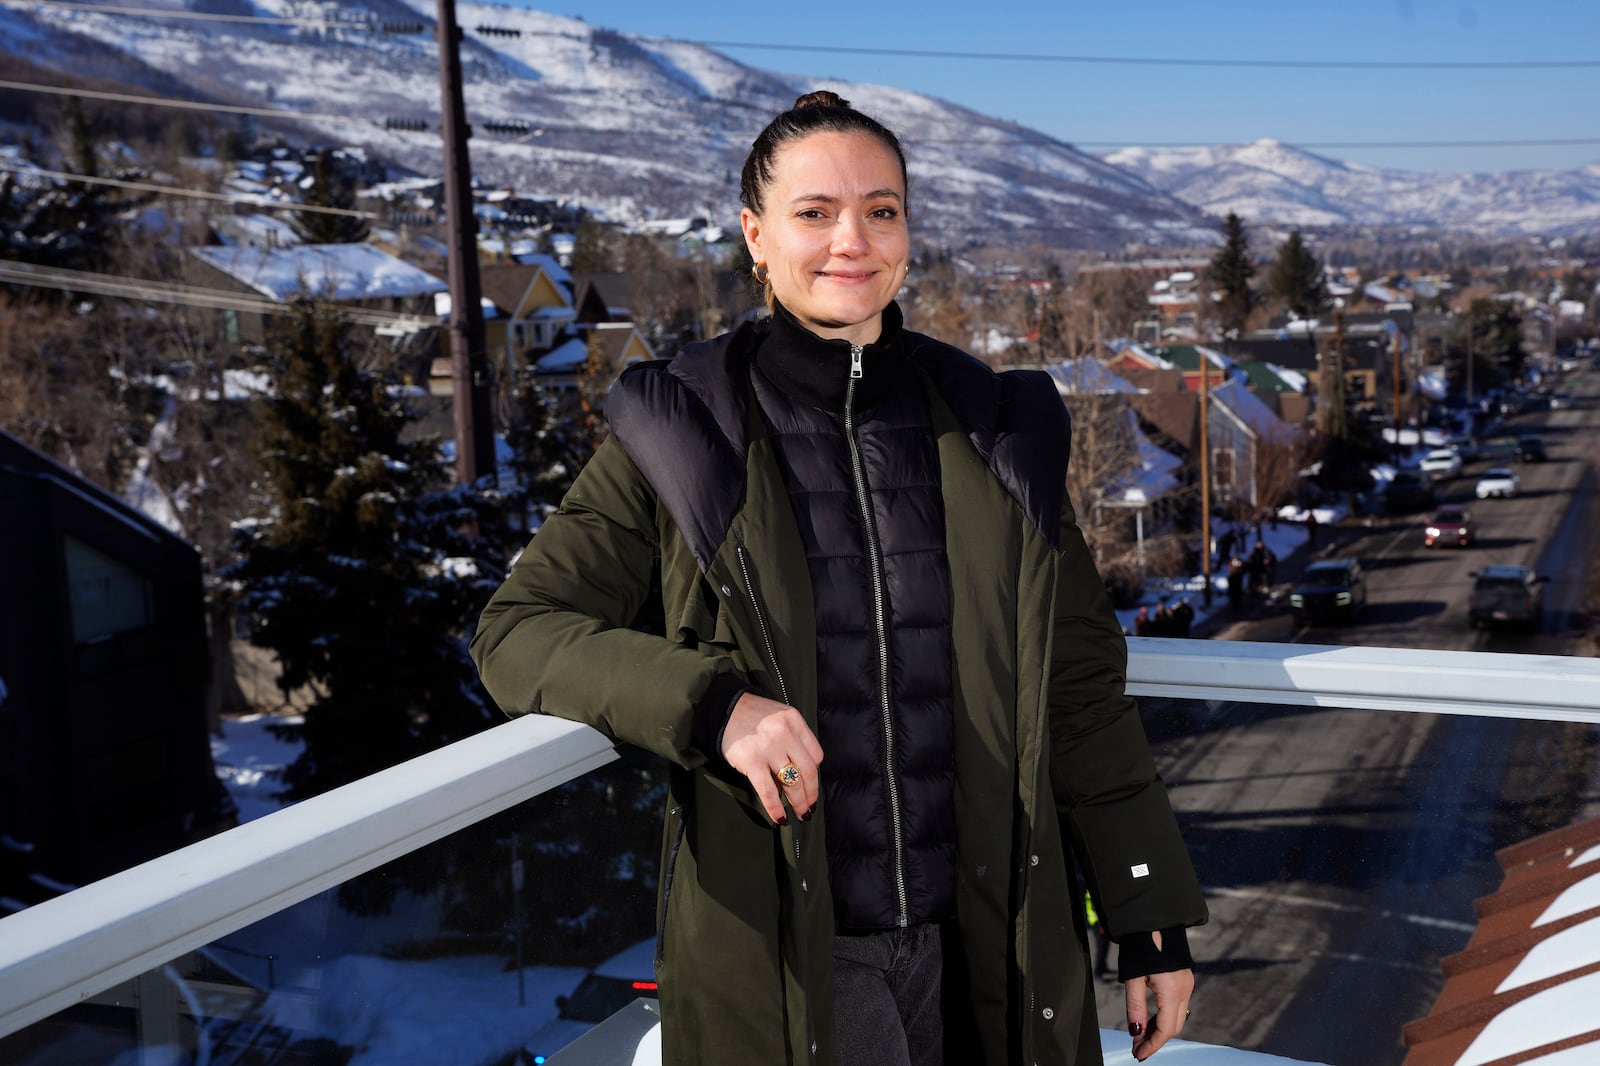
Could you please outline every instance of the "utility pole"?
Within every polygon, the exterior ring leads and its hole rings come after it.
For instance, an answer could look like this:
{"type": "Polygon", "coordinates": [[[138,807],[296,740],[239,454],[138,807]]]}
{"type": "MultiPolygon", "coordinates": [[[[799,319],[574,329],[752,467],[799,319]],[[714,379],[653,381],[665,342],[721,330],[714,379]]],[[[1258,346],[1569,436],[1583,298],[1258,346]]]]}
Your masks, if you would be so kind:
{"type": "MultiPolygon", "coordinates": [[[[1212,602],[1212,553],[1211,544],[1208,415],[1208,358],[1200,351],[1199,436],[1201,497],[1202,569],[1202,600],[1204,605],[1209,607],[1212,602]]],[[[1230,589],[1230,596],[1236,590],[1230,589]]]]}
{"type": "Polygon", "coordinates": [[[494,440],[478,260],[470,161],[467,143],[470,133],[465,112],[460,55],[461,30],[457,23],[454,0],[438,0],[437,30],[441,86],[441,130],[445,153],[444,184],[447,217],[448,279],[451,301],[449,330],[453,385],[453,412],[457,483],[468,484],[495,473],[494,440]]]}
{"type": "Polygon", "coordinates": [[[1466,384],[1467,399],[1469,406],[1475,402],[1473,382],[1475,357],[1475,342],[1473,320],[1469,309],[1466,323],[1467,331],[1466,384]]]}
{"type": "MultiPolygon", "coordinates": [[[[1401,339],[1399,330],[1395,329],[1392,334],[1393,411],[1394,441],[1394,455],[1397,460],[1400,453],[1401,411],[1401,339]]],[[[1421,441],[1419,424],[1418,445],[1421,441]]]]}

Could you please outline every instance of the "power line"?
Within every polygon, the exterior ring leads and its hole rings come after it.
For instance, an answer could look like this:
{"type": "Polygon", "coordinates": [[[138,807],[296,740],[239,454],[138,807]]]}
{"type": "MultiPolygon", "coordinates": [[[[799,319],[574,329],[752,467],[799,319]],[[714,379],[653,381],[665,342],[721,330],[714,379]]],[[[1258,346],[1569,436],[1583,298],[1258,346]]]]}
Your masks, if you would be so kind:
{"type": "Polygon", "coordinates": [[[153,97],[74,87],[51,86],[35,83],[0,80],[0,89],[5,89],[125,103],[199,111],[211,111],[264,117],[362,124],[374,124],[368,119],[325,113],[305,112],[183,100],[161,97],[153,97]]]}
{"type": "MultiPolygon", "coordinates": [[[[293,315],[299,310],[295,303],[276,301],[222,290],[33,264],[0,259],[0,280],[28,286],[115,297],[144,302],[178,304],[216,310],[230,310],[267,315],[293,315]]],[[[339,315],[357,325],[413,330],[442,325],[440,317],[426,315],[405,315],[364,308],[339,305],[339,315]]]]}
{"type": "MultiPolygon", "coordinates": [[[[1550,139],[1457,140],[1447,141],[1284,142],[1285,147],[1303,149],[1405,149],[1586,146],[1600,145],[1600,138],[1556,138],[1550,139]]],[[[1076,148],[1156,148],[1171,149],[1225,147],[1248,147],[1249,143],[1197,144],[1193,142],[1158,142],[1127,140],[1111,141],[1081,141],[1046,137],[1005,140],[976,138],[924,139],[906,137],[903,142],[914,145],[1026,146],[1076,148]]]]}
{"type": "Polygon", "coordinates": [[[0,170],[61,181],[100,185],[139,191],[149,191],[167,195],[224,202],[267,209],[296,211],[354,217],[372,220],[382,220],[378,214],[359,210],[293,202],[277,202],[246,194],[227,194],[163,184],[83,175],[66,172],[46,170],[0,160],[0,170]]]}
{"type": "Polygon", "coordinates": [[[1600,59],[1485,61],[1384,61],[1104,56],[859,47],[819,44],[695,40],[656,38],[663,41],[721,49],[743,49],[917,58],[1014,61],[1098,65],[1123,65],[1234,68],[1406,70],[1495,70],[1600,68],[1600,59]]]}
{"type": "MultiPolygon", "coordinates": [[[[960,60],[1041,62],[1062,64],[1212,68],[1348,70],[1504,70],[1583,69],[1600,67],[1600,59],[1416,61],[1404,60],[1338,60],[1125,56],[980,51],[956,49],[907,49],[782,42],[723,41],[641,36],[642,39],[719,49],[737,49],[960,60]]],[[[361,20],[319,19],[288,16],[250,16],[72,2],[68,0],[0,0],[8,5],[89,11],[125,16],[276,25],[299,25],[385,32],[423,32],[422,24],[392,24],[361,20]]],[[[476,31],[485,36],[573,37],[557,31],[537,31],[478,25],[476,31]]]]}
{"type": "Polygon", "coordinates": [[[330,19],[283,16],[263,16],[200,12],[176,9],[135,8],[106,4],[80,3],[69,0],[0,0],[6,6],[72,10],[132,17],[158,18],[230,23],[348,29],[371,32],[404,33],[422,33],[425,27],[420,23],[387,23],[368,20],[330,19]]]}

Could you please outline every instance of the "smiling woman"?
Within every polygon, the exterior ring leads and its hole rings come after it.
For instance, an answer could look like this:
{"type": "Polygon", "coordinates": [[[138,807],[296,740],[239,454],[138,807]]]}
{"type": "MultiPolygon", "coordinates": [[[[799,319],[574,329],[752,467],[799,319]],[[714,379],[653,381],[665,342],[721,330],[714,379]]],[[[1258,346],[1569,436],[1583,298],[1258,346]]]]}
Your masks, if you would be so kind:
{"type": "Polygon", "coordinates": [[[606,401],[611,433],[485,610],[471,647],[488,689],[509,713],[558,713],[660,754],[673,763],[655,939],[664,1062],[703,1065],[788,1062],[814,1066],[1101,1061],[1072,849],[1119,956],[1134,1057],[1145,1060],[1183,1028],[1193,981],[1185,928],[1206,921],[1206,908],[1125,684],[1126,643],[1064,491],[1071,427],[1052,378],[1036,370],[999,374],[964,352],[906,328],[895,300],[909,259],[906,162],[895,134],[832,93],[810,93],[756,138],[742,172],[742,227],[771,316],[621,375],[606,401]],[[663,636],[628,629],[652,593],[668,623],[663,636]]]}
{"type": "Polygon", "coordinates": [[[879,339],[882,311],[891,302],[909,270],[910,239],[907,225],[906,166],[898,141],[886,129],[847,106],[835,93],[819,92],[801,98],[795,110],[826,117],[826,122],[811,121],[807,136],[779,139],[788,129],[771,127],[756,143],[743,171],[741,225],[770,307],[779,303],[819,337],[867,344],[879,339]]]}

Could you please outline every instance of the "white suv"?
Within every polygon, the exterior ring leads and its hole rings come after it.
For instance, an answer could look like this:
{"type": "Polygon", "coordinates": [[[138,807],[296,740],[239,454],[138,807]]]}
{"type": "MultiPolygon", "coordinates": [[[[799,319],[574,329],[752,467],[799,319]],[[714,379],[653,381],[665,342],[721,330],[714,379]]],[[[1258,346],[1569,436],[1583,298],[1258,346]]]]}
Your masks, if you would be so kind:
{"type": "Polygon", "coordinates": [[[1517,495],[1520,487],[1520,480],[1515,472],[1507,468],[1494,468],[1485,471],[1476,484],[1475,494],[1478,499],[1484,499],[1492,496],[1503,497],[1513,497],[1517,495]]]}
{"type": "Polygon", "coordinates": [[[1420,461],[1419,466],[1438,480],[1454,478],[1461,474],[1463,467],[1462,457],[1453,447],[1430,450],[1420,461]]]}

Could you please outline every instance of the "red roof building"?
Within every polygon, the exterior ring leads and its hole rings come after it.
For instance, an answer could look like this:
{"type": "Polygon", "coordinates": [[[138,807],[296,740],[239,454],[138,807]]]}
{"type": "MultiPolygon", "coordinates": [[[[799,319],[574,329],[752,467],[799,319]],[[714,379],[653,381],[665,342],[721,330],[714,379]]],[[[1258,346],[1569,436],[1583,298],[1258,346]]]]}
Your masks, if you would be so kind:
{"type": "Polygon", "coordinates": [[[1446,983],[1429,1016],[1405,1026],[1403,1037],[1409,1051],[1402,1066],[1592,1066],[1600,1061],[1600,819],[1590,819],[1530,839],[1496,853],[1505,875],[1499,891],[1475,902],[1479,923],[1465,950],[1442,961],[1446,983]]]}

